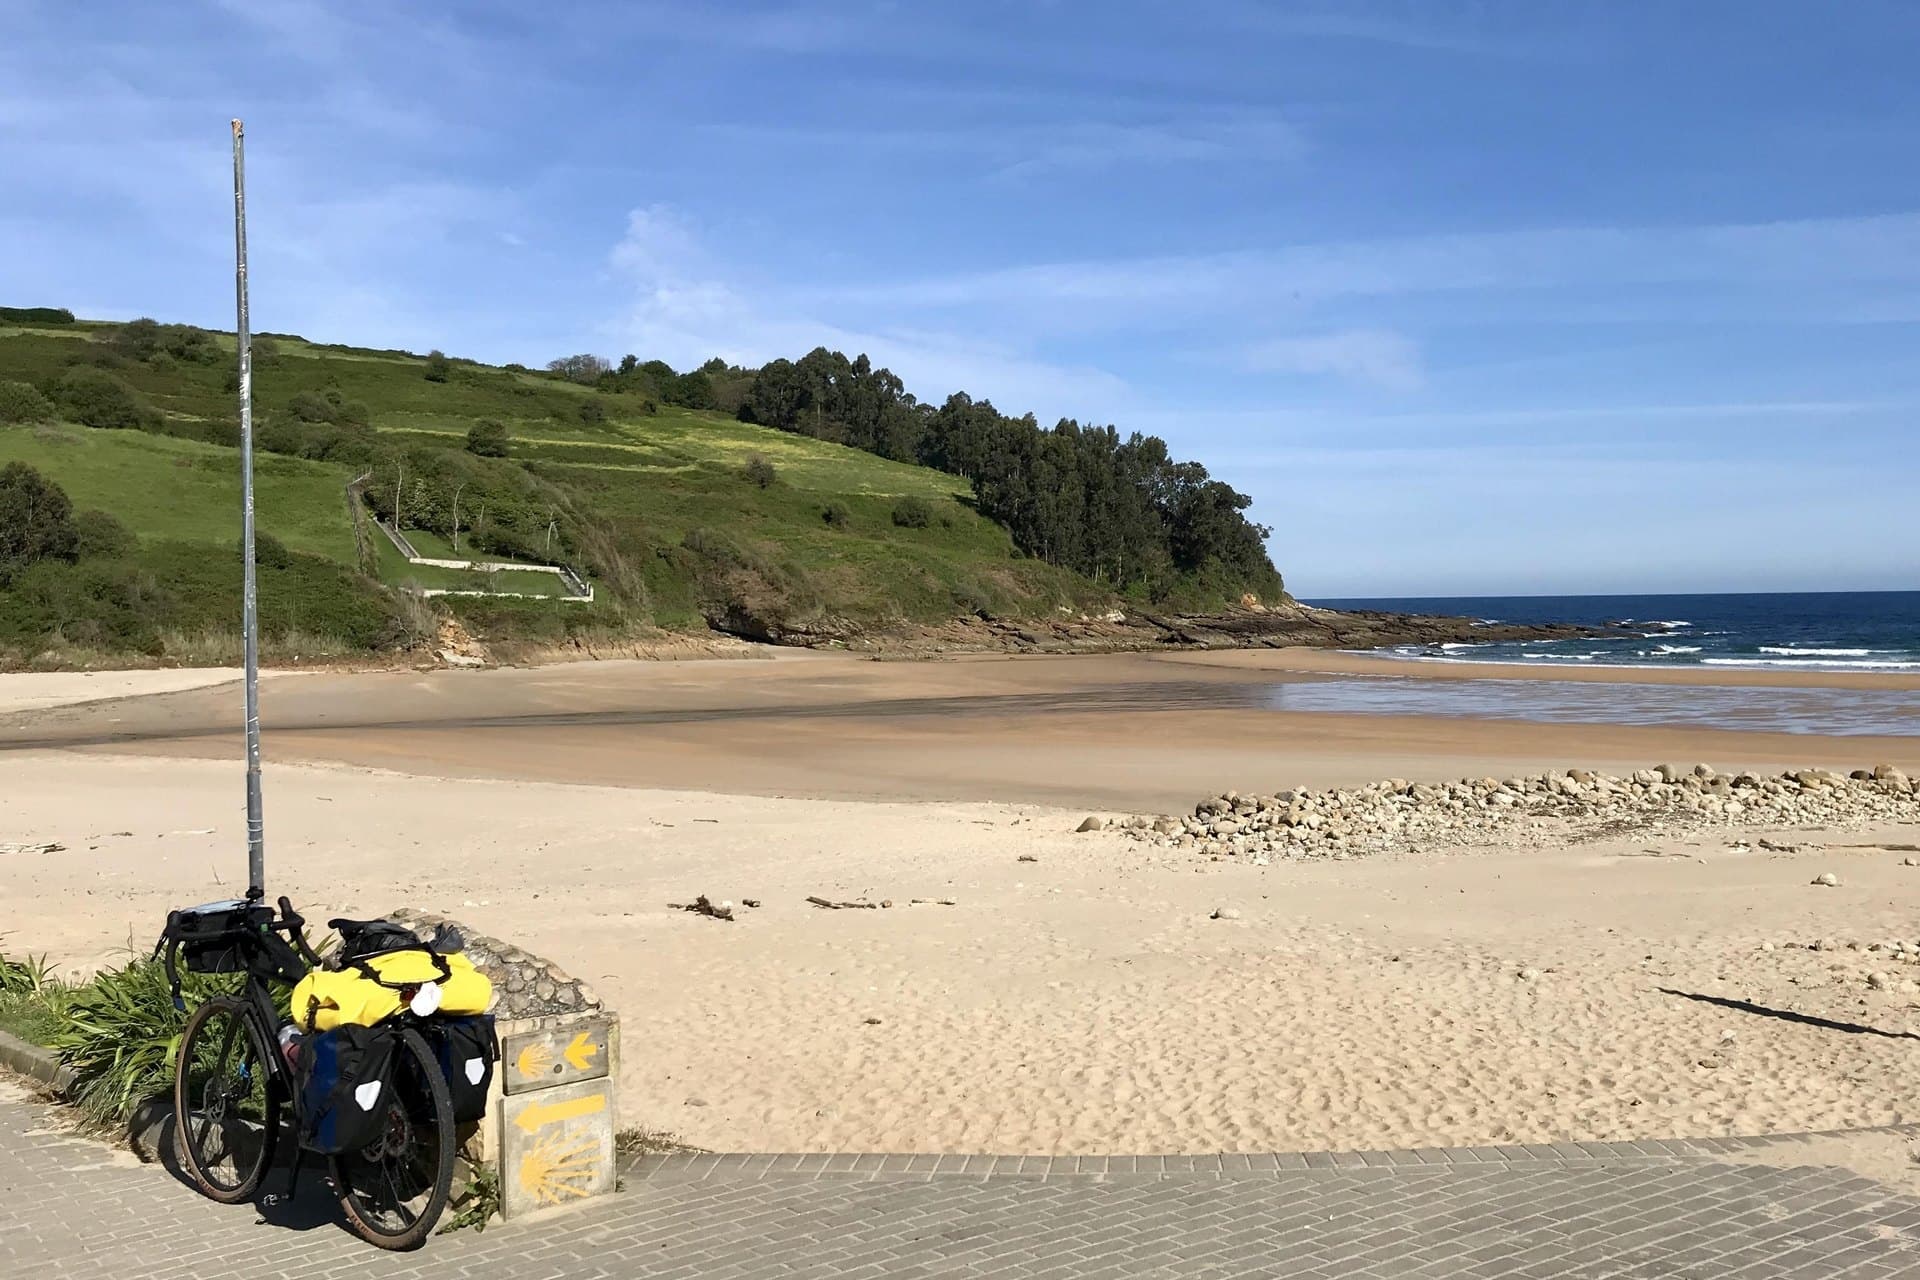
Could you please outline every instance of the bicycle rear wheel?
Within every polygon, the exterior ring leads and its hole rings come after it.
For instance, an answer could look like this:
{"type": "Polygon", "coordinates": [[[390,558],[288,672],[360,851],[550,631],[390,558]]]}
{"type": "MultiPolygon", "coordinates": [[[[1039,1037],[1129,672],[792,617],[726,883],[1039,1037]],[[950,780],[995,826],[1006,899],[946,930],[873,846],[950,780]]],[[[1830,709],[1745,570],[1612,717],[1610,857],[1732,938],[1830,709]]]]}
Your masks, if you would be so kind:
{"type": "Polygon", "coordinates": [[[280,1121],[280,1102],[267,1065],[266,1050],[243,1001],[216,997],[200,1005],[188,1020],[178,1049],[174,1093],[176,1147],[184,1167],[204,1194],[220,1203],[239,1203],[254,1197],[270,1168],[280,1121]]]}
{"type": "Polygon", "coordinates": [[[449,1092],[433,1054],[417,1030],[403,1029],[392,1067],[393,1098],[383,1135],[363,1150],[329,1157],[330,1171],[344,1213],[355,1233],[378,1247],[395,1250],[417,1248],[431,1233],[447,1203],[455,1153],[454,1128],[449,1092]]]}

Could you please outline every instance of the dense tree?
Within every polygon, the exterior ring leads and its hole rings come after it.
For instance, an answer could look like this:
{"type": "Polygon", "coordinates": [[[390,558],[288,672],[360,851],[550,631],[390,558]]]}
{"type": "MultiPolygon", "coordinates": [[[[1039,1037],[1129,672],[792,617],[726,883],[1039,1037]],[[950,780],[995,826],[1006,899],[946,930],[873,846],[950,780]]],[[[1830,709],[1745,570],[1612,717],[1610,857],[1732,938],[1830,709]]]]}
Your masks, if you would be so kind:
{"type": "Polygon", "coordinates": [[[1263,545],[1269,530],[1244,518],[1250,499],[1211,477],[1199,463],[1173,461],[1161,439],[1065,420],[1046,431],[1030,415],[1014,419],[959,392],[936,409],[919,404],[889,370],[821,348],[796,361],[776,360],[764,365],[745,392],[739,418],[934,467],[971,481],[979,511],[1007,527],[1021,550],[1121,589],[1159,598],[1197,580],[1229,589],[1276,596],[1282,586],[1263,545]]]}
{"type": "Polygon", "coordinates": [[[605,359],[596,355],[583,353],[560,358],[550,361],[547,366],[548,370],[583,385],[593,385],[600,376],[609,371],[609,364],[605,359]]]}
{"type": "Polygon", "coordinates": [[[448,380],[451,366],[450,361],[442,351],[434,348],[426,357],[423,377],[429,382],[444,383],[448,380]]]}
{"type": "Polygon", "coordinates": [[[15,461],[0,469],[0,586],[7,586],[16,574],[28,566],[45,559],[75,560],[78,538],[70,501],[64,491],[34,468],[15,461]]]}

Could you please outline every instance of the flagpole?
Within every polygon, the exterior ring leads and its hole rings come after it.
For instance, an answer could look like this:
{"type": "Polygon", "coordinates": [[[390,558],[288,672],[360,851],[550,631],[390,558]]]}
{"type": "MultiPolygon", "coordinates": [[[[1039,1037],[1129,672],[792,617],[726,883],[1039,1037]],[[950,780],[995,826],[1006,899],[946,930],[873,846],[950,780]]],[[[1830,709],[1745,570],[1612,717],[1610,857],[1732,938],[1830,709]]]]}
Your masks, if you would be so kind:
{"type": "Polygon", "coordinates": [[[247,896],[250,901],[264,900],[264,851],[258,704],[258,617],[254,517],[251,342],[249,322],[247,249],[244,186],[244,125],[240,119],[231,120],[233,153],[236,277],[238,388],[242,475],[243,631],[246,757],[246,791],[249,875],[247,896]]]}

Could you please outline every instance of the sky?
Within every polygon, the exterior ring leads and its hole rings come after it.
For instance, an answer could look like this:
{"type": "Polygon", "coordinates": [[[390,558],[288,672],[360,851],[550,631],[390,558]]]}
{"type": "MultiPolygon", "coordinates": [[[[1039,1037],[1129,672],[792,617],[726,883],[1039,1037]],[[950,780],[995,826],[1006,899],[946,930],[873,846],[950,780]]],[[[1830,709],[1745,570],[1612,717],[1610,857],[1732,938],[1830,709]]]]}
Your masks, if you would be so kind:
{"type": "Polygon", "coordinates": [[[1320,597],[1920,587],[1920,7],[1902,0],[1633,4],[1597,0],[1046,2],[444,4],[221,0],[136,3],[0,0],[0,303],[232,327],[229,116],[245,117],[255,328],[533,365],[570,352],[754,364],[826,345],[893,367],[923,401],[963,390],[1004,410],[1155,433],[1247,494],[1294,593],[1320,597]]]}

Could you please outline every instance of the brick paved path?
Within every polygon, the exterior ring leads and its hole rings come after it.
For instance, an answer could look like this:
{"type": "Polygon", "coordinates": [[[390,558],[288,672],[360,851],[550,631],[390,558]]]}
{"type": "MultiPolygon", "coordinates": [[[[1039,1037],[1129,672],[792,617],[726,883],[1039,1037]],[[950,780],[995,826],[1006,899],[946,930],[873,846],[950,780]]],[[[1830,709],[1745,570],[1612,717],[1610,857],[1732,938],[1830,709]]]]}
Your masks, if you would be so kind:
{"type": "Polygon", "coordinates": [[[774,1157],[650,1158],[629,1169],[625,1193],[541,1222],[442,1236],[414,1255],[379,1254],[344,1233],[321,1197],[295,1207],[290,1220],[266,1225],[252,1209],[208,1203],[160,1168],[130,1166],[104,1146],[48,1131],[53,1114],[41,1105],[0,1094],[0,1277],[224,1279],[230,1277],[570,1280],[574,1277],[1129,1277],[1313,1276],[1357,1280],[1393,1277],[1920,1277],[1920,1202],[1840,1171],[1725,1164],[1711,1156],[1735,1144],[1661,1144],[1307,1157],[1232,1157],[1078,1162],[941,1157],[774,1157]]]}

